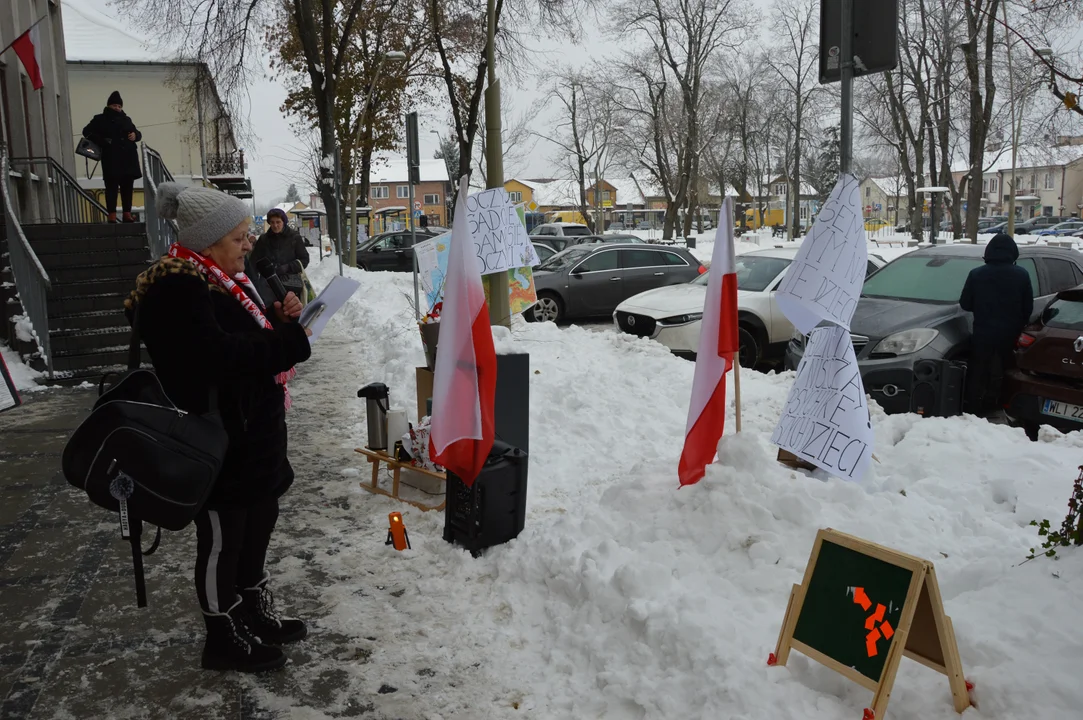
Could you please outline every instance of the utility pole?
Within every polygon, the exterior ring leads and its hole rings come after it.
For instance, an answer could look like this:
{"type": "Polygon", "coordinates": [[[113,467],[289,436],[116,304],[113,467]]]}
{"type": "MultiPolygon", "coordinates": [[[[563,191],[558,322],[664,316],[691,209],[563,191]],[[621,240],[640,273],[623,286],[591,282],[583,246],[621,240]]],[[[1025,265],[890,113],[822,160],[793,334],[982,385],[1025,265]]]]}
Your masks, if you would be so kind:
{"type": "Polygon", "coordinates": [[[842,24],[840,44],[841,102],[840,137],[840,174],[851,174],[853,147],[853,8],[853,0],[842,0],[842,24]]]}
{"type": "MultiPolygon", "coordinates": [[[[487,6],[488,22],[487,52],[488,84],[485,94],[486,134],[486,167],[488,188],[502,188],[504,184],[504,177],[502,150],[500,100],[500,86],[496,74],[495,46],[496,20],[495,0],[488,0],[487,6]]],[[[499,272],[487,276],[489,287],[490,324],[510,327],[509,285],[507,272],[499,272]]]]}

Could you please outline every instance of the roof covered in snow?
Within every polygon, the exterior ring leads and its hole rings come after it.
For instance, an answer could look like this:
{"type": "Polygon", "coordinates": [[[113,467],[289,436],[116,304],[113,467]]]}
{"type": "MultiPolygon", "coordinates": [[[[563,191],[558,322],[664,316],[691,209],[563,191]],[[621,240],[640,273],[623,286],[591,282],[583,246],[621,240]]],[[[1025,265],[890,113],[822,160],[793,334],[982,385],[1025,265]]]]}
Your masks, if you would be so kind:
{"type": "Polygon", "coordinates": [[[170,62],[170,56],[177,57],[180,53],[170,53],[157,50],[123,24],[106,12],[112,9],[105,5],[104,0],[66,0],[63,4],[63,24],[66,60],[76,62],[107,62],[165,63],[170,62]]]}
{"type": "MultiPolygon", "coordinates": [[[[1044,145],[1019,147],[1015,163],[1017,170],[1065,166],[1083,159],[1083,145],[1063,145],[1059,146],[1044,145]]],[[[1010,172],[1012,164],[1011,146],[1005,146],[1000,150],[986,152],[983,162],[984,173],[1010,172]]],[[[952,165],[952,173],[965,173],[969,171],[970,164],[967,158],[958,158],[952,165]]]]}
{"type": "MultiPolygon", "coordinates": [[[[395,153],[378,153],[373,156],[370,174],[370,184],[406,183],[410,180],[406,156],[395,153]]],[[[433,159],[421,158],[420,163],[420,181],[425,182],[450,182],[446,164],[443,159],[433,159]]]]}

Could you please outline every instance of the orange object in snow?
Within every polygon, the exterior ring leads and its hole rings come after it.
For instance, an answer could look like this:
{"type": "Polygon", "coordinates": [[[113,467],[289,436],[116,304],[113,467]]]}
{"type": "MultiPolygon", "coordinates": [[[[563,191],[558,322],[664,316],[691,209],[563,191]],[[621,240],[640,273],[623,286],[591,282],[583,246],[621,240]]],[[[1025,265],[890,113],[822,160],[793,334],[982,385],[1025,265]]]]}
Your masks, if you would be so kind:
{"type": "Polygon", "coordinates": [[[389,514],[389,525],[388,538],[385,544],[391,544],[397,550],[401,551],[405,549],[410,549],[410,544],[407,532],[403,523],[401,513],[397,512],[393,512],[389,514]]]}

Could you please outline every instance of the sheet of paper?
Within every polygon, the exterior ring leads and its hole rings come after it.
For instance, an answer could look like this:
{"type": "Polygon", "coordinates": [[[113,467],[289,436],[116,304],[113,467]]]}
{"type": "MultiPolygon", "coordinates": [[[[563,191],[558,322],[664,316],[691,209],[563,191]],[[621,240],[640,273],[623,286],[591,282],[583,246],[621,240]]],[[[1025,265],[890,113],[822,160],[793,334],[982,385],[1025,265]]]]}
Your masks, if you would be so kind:
{"type": "Polygon", "coordinates": [[[807,334],[822,321],[826,320],[848,329],[864,282],[867,264],[867,246],[860,203],[860,183],[853,175],[842,175],[821,209],[811,230],[803,242],[776,293],[776,299],[780,310],[801,332],[807,334]]]}
{"type": "Polygon", "coordinates": [[[311,330],[310,343],[314,343],[319,337],[331,317],[342,308],[359,287],[359,281],[339,276],[333,278],[327,286],[312,302],[305,306],[298,321],[311,330]]]}
{"type": "Polygon", "coordinates": [[[840,326],[828,326],[814,329],[809,339],[780,420],[771,438],[772,443],[840,478],[860,481],[871,458],[874,435],[871,425],[866,396],[849,332],[840,326]]]}
{"type": "Polygon", "coordinates": [[[517,209],[504,188],[494,188],[469,195],[467,199],[468,219],[471,238],[484,275],[493,274],[521,267],[531,267],[539,263],[539,259],[517,209]]]}
{"type": "Polygon", "coordinates": [[[6,364],[2,356],[0,356],[0,412],[13,408],[21,404],[21,400],[18,395],[6,364]]]}

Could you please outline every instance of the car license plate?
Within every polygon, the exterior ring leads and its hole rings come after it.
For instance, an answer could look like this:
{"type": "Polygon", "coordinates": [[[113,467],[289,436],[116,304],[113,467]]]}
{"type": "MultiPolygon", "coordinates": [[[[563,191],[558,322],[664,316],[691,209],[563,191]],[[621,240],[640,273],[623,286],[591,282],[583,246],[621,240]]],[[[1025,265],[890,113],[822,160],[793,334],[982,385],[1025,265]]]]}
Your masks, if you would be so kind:
{"type": "Polygon", "coordinates": [[[1042,413],[1047,415],[1083,422],[1083,407],[1077,405],[1054,401],[1049,399],[1043,401],[1042,413]]]}

